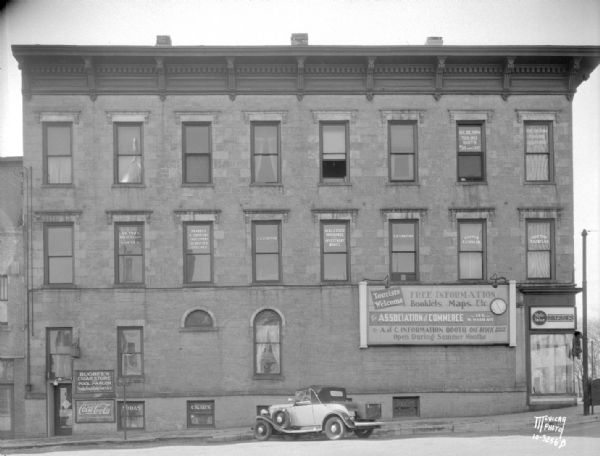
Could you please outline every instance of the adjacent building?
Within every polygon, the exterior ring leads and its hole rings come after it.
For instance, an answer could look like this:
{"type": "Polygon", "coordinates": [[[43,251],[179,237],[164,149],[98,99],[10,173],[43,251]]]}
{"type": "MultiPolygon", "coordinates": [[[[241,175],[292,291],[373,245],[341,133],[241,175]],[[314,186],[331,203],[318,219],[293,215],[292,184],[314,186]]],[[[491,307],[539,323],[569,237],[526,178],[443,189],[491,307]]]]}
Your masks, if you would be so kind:
{"type": "Polygon", "coordinates": [[[438,41],[426,46],[311,46],[303,34],[293,36],[292,46],[172,46],[169,37],[158,37],[156,46],[95,46],[13,45],[22,74],[25,167],[30,191],[24,201],[28,262],[26,311],[20,310],[27,332],[23,380],[15,378],[15,401],[24,401],[25,419],[17,435],[87,434],[250,425],[262,406],[285,400],[296,388],[311,384],[345,385],[350,395],[381,408],[383,420],[497,413],[575,404],[572,349],[577,288],[573,277],[573,174],[571,102],[577,88],[600,61],[599,47],[523,46],[444,46],[438,41]]]}

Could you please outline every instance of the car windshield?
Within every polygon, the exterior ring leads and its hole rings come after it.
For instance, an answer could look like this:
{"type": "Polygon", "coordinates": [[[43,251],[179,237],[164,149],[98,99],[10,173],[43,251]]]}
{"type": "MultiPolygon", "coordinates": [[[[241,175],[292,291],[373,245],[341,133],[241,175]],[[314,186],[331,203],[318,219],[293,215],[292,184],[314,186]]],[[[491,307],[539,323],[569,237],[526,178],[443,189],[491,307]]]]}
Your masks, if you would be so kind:
{"type": "Polygon", "coordinates": [[[309,401],[310,403],[310,394],[309,390],[300,390],[295,392],[295,401],[296,403],[301,402],[305,402],[309,401]]]}

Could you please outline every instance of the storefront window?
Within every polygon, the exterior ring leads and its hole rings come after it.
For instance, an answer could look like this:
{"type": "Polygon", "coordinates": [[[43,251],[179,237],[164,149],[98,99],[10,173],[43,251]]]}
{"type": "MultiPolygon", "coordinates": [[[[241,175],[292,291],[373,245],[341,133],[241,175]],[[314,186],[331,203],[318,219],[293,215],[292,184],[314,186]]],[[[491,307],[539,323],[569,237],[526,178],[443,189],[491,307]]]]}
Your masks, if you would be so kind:
{"type": "Polygon", "coordinates": [[[573,361],[570,357],[570,352],[572,340],[572,334],[535,334],[531,336],[531,366],[532,394],[536,395],[553,394],[574,394],[574,384],[573,361]]]}

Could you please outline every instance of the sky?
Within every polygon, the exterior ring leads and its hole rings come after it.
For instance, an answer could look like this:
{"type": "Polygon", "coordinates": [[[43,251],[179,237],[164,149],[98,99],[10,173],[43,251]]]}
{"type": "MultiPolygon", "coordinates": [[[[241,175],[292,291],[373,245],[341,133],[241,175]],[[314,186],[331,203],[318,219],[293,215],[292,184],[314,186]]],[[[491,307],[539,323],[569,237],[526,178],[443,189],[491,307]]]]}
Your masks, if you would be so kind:
{"type": "MultiPolygon", "coordinates": [[[[309,45],[422,45],[428,36],[442,36],[446,45],[600,45],[600,0],[133,0],[19,0],[10,2],[0,12],[0,156],[22,155],[20,72],[10,50],[11,44],[130,45],[155,45],[156,35],[170,35],[174,45],[289,45],[291,33],[309,33],[309,45]]],[[[600,319],[600,66],[579,88],[573,103],[573,131],[575,199],[575,283],[581,286],[582,229],[588,230],[587,251],[588,313],[600,319]]]]}

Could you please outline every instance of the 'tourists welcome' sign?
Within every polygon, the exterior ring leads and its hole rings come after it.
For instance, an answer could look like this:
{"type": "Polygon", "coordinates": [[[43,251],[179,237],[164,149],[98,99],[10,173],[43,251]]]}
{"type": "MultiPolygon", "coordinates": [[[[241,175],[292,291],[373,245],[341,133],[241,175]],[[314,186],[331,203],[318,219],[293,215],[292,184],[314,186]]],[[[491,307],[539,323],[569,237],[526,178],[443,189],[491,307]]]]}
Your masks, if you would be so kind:
{"type": "Polygon", "coordinates": [[[509,344],[509,331],[508,286],[502,285],[495,288],[488,285],[463,286],[400,286],[387,288],[379,287],[368,287],[367,296],[367,337],[368,345],[468,345],[509,344]]]}

